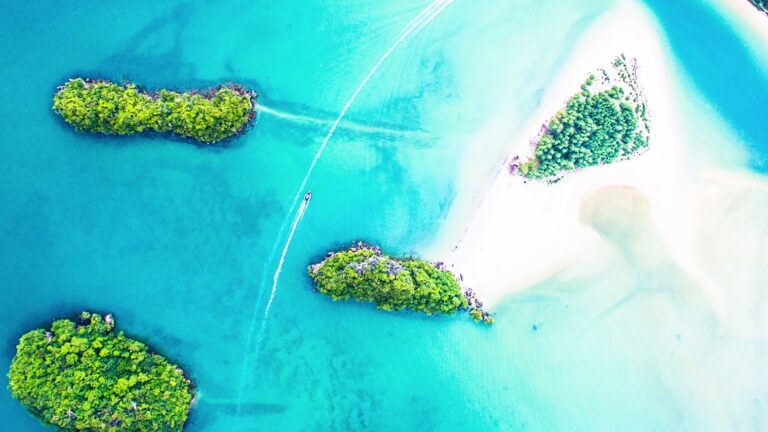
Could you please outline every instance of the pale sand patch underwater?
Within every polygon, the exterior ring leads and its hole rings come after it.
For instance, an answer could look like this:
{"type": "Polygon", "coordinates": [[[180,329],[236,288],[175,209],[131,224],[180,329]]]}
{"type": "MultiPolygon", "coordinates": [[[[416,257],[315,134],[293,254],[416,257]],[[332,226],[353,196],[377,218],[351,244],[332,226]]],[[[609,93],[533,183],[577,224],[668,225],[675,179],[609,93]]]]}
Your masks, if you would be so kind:
{"type": "MultiPolygon", "coordinates": [[[[570,276],[593,274],[600,269],[606,257],[615,253],[616,246],[601,232],[580,219],[584,198],[593,192],[611,186],[628,186],[646,201],[648,220],[664,251],[698,289],[697,294],[721,320],[735,323],[743,317],[731,309],[744,306],[744,301],[736,301],[725,287],[730,271],[709,265],[715,250],[722,254],[760,253],[757,244],[748,244],[743,252],[717,246],[703,247],[702,242],[718,243],[726,240],[711,233],[737,229],[747,237],[760,238],[756,225],[725,226],[727,217],[711,210],[721,206],[720,180],[713,180],[712,171],[699,163],[718,159],[685,154],[685,130],[680,124],[680,94],[671,79],[675,74],[674,63],[668,59],[658,26],[647,10],[633,2],[622,2],[597,20],[579,43],[561,74],[545,96],[540,108],[522,134],[513,140],[510,156],[531,154],[530,140],[547,120],[575,93],[591,71],[606,66],[620,53],[638,59],[640,83],[647,97],[651,120],[650,150],[632,160],[567,174],[563,180],[552,185],[511,176],[503,168],[486,192],[470,221],[463,219],[460,208],[446,230],[446,236],[460,234],[455,226],[466,225],[458,241],[442,244],[431,254],[444,259],[490,306],[509,295],[521,291],[566,269],[570,276]]],[[[503,119],[493,118],[477,134],[473,144],[480,148],[486,139],[505,139],[496,132],[503,119]]],[[[761,276],[759,269],[744,277],[745,291],[753,290],[761,276]]],[[[761,190],[768,183],[757,177],[750,182],[761,190]]],[[[764,198],[768,206],[768,195],[752,192],[758,202],[764,198]]],[[[734,174],[720,174],[724,178],[733,178],[734,174]]],[[[647,252],[645,259],[652,259],[653,252],[647,252]]]]}
{"type": "Polygon", "coordinates": [[[692,412],[705,412],[694,416],[701,422],[699,430],[762,430],[756,425],[767,420],[757,401],[766,396],[766,380],[761,372],[766,355],[764,342],[766,305],[763,296],[768,240],[765,230],[756,226],[768,216],[768,181],[754,176],[708,170],[703,173],[696,199],[699,210],[697,219],[690,221],[696,233],[697,253],[696,267],[686,267],[672,257],[650,215],[651,202],[636,189],[624,186],[610,186],[586,195],[582,201],[580,216],[582,222],[599,233],[614,250],[612,259],[604,260],[600,274],[618,272],[632,278],[631,283],[610,285],[600,289],[590,288],[592,278],[570,279],[567,271],[554,277],[576,289],[561,298],[579,303],[586,290],[590,305],[579,311],[594,315],[580,330],[598,339],[605,338],[613,342],[612,349],[629,353],[640,362],[647,365],[645,381],[664,384],[664,388],[692,412]],[[722,302],[714,307],[706,291],[701,289],[703,283],[711,283],[722,302]],[[610,322],[627,335],[614,340],[605,331],[610,322]],[[639,330],[639,340],[628,336],[639,330]]]}

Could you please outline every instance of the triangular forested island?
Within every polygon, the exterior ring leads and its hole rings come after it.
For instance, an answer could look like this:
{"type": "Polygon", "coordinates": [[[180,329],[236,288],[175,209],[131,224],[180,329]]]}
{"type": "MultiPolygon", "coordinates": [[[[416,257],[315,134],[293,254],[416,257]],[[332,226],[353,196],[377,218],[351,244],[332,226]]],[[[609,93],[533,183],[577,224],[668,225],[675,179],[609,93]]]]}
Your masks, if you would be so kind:
{"type": "Polygon", "coordinates": [[[602,68],[589,76],[580,91],[569,99],[564,109],[558,112],[542,127],[539,135],[535,140],[534,154],[526,161],[520,164],[515,163],[509,167],[511,171],[517,170],[523,177],[556,181],[569,171],[626,160],[647,150],[650,129],[645,96],[639,84],[637,74],[638,67],[636,59],[621,55],[616,57],[609,68],[602,68]]]}

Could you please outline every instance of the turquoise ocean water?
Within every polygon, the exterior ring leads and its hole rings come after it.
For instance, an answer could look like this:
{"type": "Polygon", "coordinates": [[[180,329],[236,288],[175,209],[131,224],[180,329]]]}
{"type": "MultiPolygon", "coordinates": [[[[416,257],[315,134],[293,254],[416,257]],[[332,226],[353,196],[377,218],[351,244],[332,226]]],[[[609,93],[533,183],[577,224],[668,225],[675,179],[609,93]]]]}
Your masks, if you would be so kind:
{"type": "MultiPolygon", "coordinates": [[[[613,4],[613,0],[553,1],[456,1],[418,34],[404,42],[371,79],[329,144],[308,183],[315,196],[295,234],[263,333],[259,333],[285,231],[293,196],[330,125],[367,73],[428,2],[409,0],[258,1],[89,3],[35,2],[5,4],[0,19],[1,76],[0,135],[0,317],[0,364],[5,371],[21,333],[84,309],[114,312],[119,326],[181,364],[198,386],[200,399],[188,422],[189,431],[454,430],[716,430],[725,424],[758,430],[767,427],[765,377],[752,388],[727,388],[726,424],[709,399],[689,396],[711,392],[675,377],[690,364],[674,355],[688,335],[706,347],[711,334],[690,329],[691,321],[707,327],[708,314],[694,305],[684,307],[686,322],[668,322],[658,314],[659,297],[636,294],[686,287],[686,275],[664,263],[664,271],[623,260],[594,278],[569,282],[553,279],[505,302],[497,310],[498,325],[489,331],[462,319],[385,314],[363,305],[335,304],[313,292],[304,268],[329,250],[360,238],[375,242],[394,253],[419,253],[433,243],[461,187],[456,182],[462,158],[471,153],[483,172],[493,173],[506,147],[467,148],[467,139],[492,112],[514,105],[509,129],[522,128],[582,32],[613,4]],[[56,86],[74,75],[135,81],[149,88],[198,88],[232,80],[256,89],[266,107],[319,121],[289,120],[262,113],[253,131],[219,149],[154,137],[116,138],[76,134],[50,111],[51,98],[56,86]]],[[[740,140],[732,144],[748,155],[747,168],[768,172],[768,126],[755,115],[768,101],[768,77],[729,22],[706,2],[648,0],[675,60],[681,91],[718,113],[740,140]],[[734,95],[723,90],[723,80],[737,83],[734,95]]],[[[4,391],[0,391],[0,431],[44,430],[4,391]]],[[[721,364],[748,371],[767,359],[764,339],[747,345],[750,357],[723,359],[721,364]]],[[[695,103],[685,104],[690,146],[698,144],[696,122],[702,118],[695,103]]],[[[469,180],[481,185],[489,176],[469,180]]]]}

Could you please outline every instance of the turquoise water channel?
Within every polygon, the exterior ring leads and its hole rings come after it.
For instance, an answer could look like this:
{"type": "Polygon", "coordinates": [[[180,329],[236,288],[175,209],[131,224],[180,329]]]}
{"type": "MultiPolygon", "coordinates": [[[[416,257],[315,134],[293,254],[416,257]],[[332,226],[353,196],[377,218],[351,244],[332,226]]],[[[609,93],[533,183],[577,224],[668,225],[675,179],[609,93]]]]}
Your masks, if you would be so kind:
{"type": "MultiPolygon", "coordinates": [[[[682,344],[715,345],[707,311],[696,304],[683,306],[674,319],[660,313],[690,281],[677,268],[647,269],[628,261],[610,262],[612,271],[566,283],[556,277],[506,301],[497,308],[497,325],[489,330],[461,318],[382,313],[367,305],[337,304],[313,292],[305,268],[330,250],[364,238],[395,254],[419,254],[434,243],[460,191],[488,182],[508,149],[500,144],[468,149],[468,139],[492,113],[512,106],[509,129],[520,131],[582,33],[615,3],[611,0],[456,1],[395,49],[358,95],[306,183],[315,195],[292,239],[266,322],[262,322],[271,293],[273,276],[294,215],[290,212],[296,191],[332,124],[367,74],[429,2],[418,0],[343,0],[180,2],[57,2],[47,1],[5,3],[0,19],[1,92],[0,165],[0,365],[6,371],[21,333],[82,310],[113,312],[120,327],[180,364],[196,383],[200,397],[186,428],[190,431],[436,430],[440,431],[579,430],[719,430],[724,424],[751,431],[767,427],[765,377],[752,388],[727,387],[728,403],[718,411],[706,392],[678,374],[690,364],[676,355],[682,344]],[[49,109],[55,86],[76,75],[137,82],[147,88],[192,89],[234,80],[258,91],[262,105],[300,119],[261,112],[253,130],[221,147],[202,147],[162,137],[106,137],[75,133],[49,109]],[[457,184],[462,160],[471,153],[481,174],[457,184]]],[[[765,109],[768,79],[730,23],[710,3],[647,0],[677,65],[675,79],[684,94],[705,102],[740,139],[731,145],[748,154],[744,169],[768,171],[768,125],[752,112],[765,109]],[[730,92],[722,87],[723,80],[736,84],[730,92]]],[[[748,355],[720,355],[704,370],[754,370],[767,359],[765,338],[745,344],[748,355]]],[[[0,431],[45,430],[4,391],[0,391],[0,431]]],[[[698,140],[696,124],[702,114],[692,102],[685,106],[691,146],[698,140]]]]}

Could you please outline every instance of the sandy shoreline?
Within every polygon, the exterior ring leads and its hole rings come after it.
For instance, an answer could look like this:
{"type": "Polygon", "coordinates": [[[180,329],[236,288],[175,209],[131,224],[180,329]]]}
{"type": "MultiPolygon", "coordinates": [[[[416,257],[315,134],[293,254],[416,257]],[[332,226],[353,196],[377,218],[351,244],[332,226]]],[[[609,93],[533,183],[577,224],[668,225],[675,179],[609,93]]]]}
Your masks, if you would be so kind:
{"type": "MultiPolygon", "coordinates": [[[[740,161],[738,140],[722,127],[712,136],[700,134],[720,122],[718,115],[685,91],[654,16],[636,2],[626,1],[614,7],[597,20],[581,39],[524,130],[511,140],[503,135],[504,112],[498,114],[477,131],[470,144],[479,148],[490,139],[510,141],[508,159],[518,154],[524,158],[532,152],[531,140],[545,123],[579,88],[590,72],[608,65],[620,52],[638,60],[638,80],[646,94],[651,124],[649,150],[627,161],[567,174],[562,181],[551,185],[510,175],[502,166],[472,214],[460,213],[470,208],[457,205],[441,240],[430,255],[441,257],[491,309],[506,297],[553,278],[565,283],[611,270],[611,263],[626,262],[631,268],[656,274],[679,274],[682,279],[672,288],[690,304],[703,304],[717,321],[717,332],[735,331],[739,335],[768,335],[768,328],[762,318],[768,305],[762,302],[768,244],[762,223],[768,215],[768,179],[748,172],[724,171],[719,164],[720,159],[734,157],[740,161]],[[728,144],[713,155],[697,149],[701,139],[728,144]],[[699,110],[698,124],[686,124],[682,112],[693,102],[699,110]],[[701,130],[693,137],[691,127],[701,130]]],[[[757,12],[741,8],[763,19],[757,12]]]]}
{"type": "MultiPolygon", "coordinates": [[[[680,132],[675,122],[675,91],[667,76],[670,65],[661,44],[655,22],[651,20],[648,12],[628,1],[616,6],[599,18],[581,39],[562,72],[550,88],[522,134],[512,140],[509,156],[531,154],[531,141],[545,122],[566,103],[592,71],[609,65],[616,56],[622,53],[638,59],[640,84],[646,92],[651,119],[650,151],[631,160],[567,175],[565,179],[554,185],[528,181],[509,175],[503,168],[486,192],[477,210],[458,241],[450,249],[439,254],[457,273],[461,273],[467,286],[473,287],[487,304],[493,305],[506,296],[524,289],[554,274],[578,260],[581,268],[588,271],[590,258],[601,254],[607,243],[595,232],[580,222],[580,205],[585,195],[611,185],[631,186],[641,192],[651,202],[651,216],[660,230],[672,254],[682,258],[693,253],[683,245],[692,245],[692,230],[685,223],[687,213],[693,207],[684,198],[693,186],[687,177],[688,168],[680,150],[680,132]]],[[[499,119],[489,119],[487,126],[478,131],[477,138],[495,135],[487,129],[499,124],[499,119]]]]}
{"type": "Polygon", "coordinates": [[[713,0],[715,7],[720,11],[730,16],[731,19],[741,24],[754,36],[761,37],[768,42],[768,15],[760,11],[747,0],[713,0]]]}

